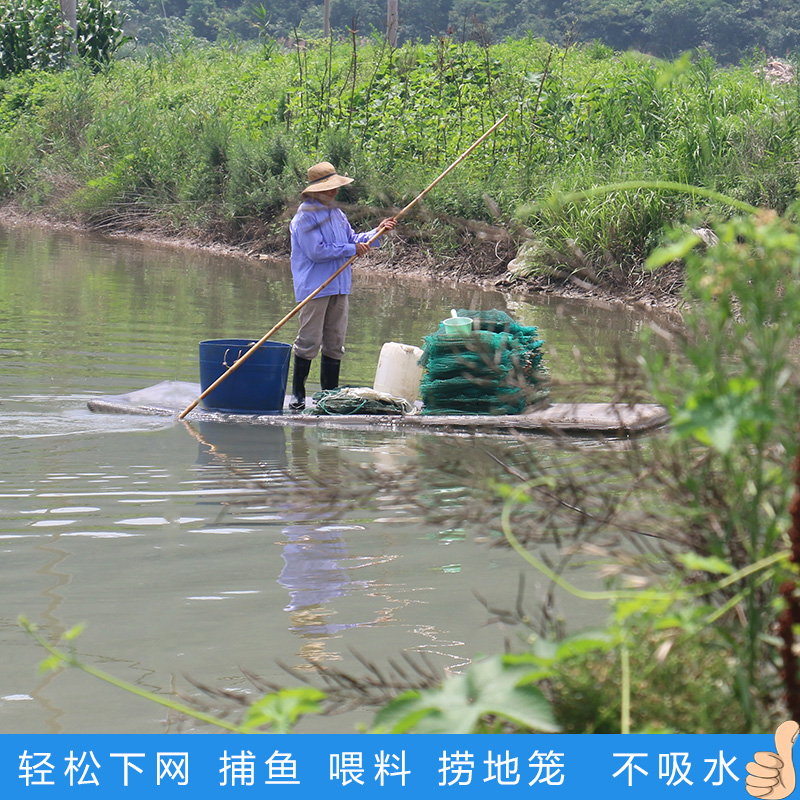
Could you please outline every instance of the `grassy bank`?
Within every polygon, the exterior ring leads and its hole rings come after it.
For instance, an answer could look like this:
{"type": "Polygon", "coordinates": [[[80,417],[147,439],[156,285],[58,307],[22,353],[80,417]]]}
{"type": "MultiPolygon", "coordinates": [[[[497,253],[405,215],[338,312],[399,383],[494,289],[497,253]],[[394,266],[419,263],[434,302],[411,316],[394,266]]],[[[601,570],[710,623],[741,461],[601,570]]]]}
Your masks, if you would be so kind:
{"type": "Polygon", "coordinates": [[[57,73],[31,72],[0,82],[0,197],[29,210],[95,226],[198,235],[231,244],[280,242],[285,235],[286,212],[296,200],[310,162],[324,158],[357,178],[343,199],[372,218],[389,207],[402,207],[501,115],[511,115],[497,133],[426,198],[424,212],[416,215],[412,235],[435,252],[452,254],[481,240],[450,223],[455,218],[499,225],[528,240],[531,255],[522,268],[529,275],[543,266],[605,274],[635,271],[658,238],[665,221],[690,215],[697,222],[729,209],[662,190],[628,190],[565,205],[540,205],[543,198],[606,183],[638,179],[684,182],[717,190],[752,204],[783,210],[793,198],[798,180],[798,96],[796,88],[768,84],[755,64],[721,70],[706,56],[670,64],[597,46],[559,51],[536,39],[483,47],[446,41],[391,50],[380,42],[353,43],[307,42],[286,51],[270,43],[258,48],[188,47],[117,61],[102,75],[78,69],[57,73]]]}

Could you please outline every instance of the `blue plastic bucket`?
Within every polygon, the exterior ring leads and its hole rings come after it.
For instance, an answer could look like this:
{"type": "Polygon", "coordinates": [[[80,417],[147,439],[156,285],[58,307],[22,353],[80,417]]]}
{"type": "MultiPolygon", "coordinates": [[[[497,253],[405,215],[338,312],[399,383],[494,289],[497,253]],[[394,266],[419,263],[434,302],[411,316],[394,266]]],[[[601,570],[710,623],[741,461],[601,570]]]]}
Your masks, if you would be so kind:
{"type": "MultiPolygon", "coordinates": [[[[248,359],[202,400],[206,409],[230,413],[257,414],[282,414],[286,390],[291,352],[291,346],[285,343],[266,341],[248,359]]],[[[255,340],[239,339],[221,339],[199,342],[201,388],[203,392],[210,386],[255,344],[255,340]]]]}

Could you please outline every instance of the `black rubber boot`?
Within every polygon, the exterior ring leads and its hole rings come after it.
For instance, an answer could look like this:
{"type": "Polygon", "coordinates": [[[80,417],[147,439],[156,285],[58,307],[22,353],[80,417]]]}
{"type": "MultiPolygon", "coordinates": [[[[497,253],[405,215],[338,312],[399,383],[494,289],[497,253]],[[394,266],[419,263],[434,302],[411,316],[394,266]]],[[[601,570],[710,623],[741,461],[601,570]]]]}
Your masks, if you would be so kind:
{"type": "Polygon", "coordinates": [[[321,356],[320,377],[321,390],[330,390],[338,388],[339,384],[339,377],[341,361],[323,355],[321,356]]]}
{"type": "Polygon", "coordinates": [[[292,397],[289,405],[289,409],[295,412],[305,410],[305,384],[311,367],[312,361],[301,357],[295,354],[294,359],[294,363],[292,387],[292,397]]]}

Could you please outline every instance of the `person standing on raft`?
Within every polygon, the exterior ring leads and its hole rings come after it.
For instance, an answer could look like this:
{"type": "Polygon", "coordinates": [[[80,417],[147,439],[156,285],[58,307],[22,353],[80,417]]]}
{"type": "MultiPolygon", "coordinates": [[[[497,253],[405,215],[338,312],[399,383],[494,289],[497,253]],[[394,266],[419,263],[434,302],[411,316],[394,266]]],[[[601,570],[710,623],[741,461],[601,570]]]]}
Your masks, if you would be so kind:
{"type": "MultiPolygon", "coordinates": [[[[368,242],[380,229],[391,230],[398,224],[394,217],[385,218],[378,227],[366,233],[355,233],[343,211],[333,206],[339,187],[352,183],[353,179],[338,174],[331,163],[321,162],[308,169],[309,184],[302,192],[303,200],[290,224],[291,242],[291,265],[296,301],[301,302],[353,256],[365,254],[370,248],[368,242]]],[[[321,348],[320,383],[322,390],[337,389],[348,320],[349,298],[352,280],[351,268],[349,267],[299,311],[300,328],[293,345],[294,363],[290,411],[302,411],[305,407],[305,384],[313,360],[321,348]]]]}

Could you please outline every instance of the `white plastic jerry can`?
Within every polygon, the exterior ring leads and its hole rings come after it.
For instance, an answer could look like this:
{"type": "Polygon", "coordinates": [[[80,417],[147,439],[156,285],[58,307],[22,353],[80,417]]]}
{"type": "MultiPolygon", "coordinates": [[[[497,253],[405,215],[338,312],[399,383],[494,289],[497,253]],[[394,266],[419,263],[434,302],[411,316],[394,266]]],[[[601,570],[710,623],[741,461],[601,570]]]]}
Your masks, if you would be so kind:
{"type": "Polygon", "coordinates": [[[423,373],[423,367],[417,363],[424,353],[419,347],[393,342],[383,344],[380,354],[373,387],[375,391],[389,394],[393,396],[403,398],[413,404],[417,398],[423,373]]]}

